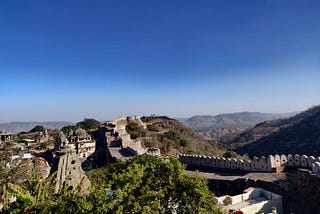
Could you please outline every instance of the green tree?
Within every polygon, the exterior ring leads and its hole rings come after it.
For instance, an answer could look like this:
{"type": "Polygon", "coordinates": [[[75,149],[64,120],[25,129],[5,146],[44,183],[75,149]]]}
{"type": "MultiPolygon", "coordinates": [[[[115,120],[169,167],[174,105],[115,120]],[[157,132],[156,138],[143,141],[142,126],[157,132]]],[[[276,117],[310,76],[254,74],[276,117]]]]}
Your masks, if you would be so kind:
{"type": "Polygon", "coordinates": [[[184,167],[177,158],[164,158],[145,155],[135,157],[126,161],[120,162],[101,168],[95,169],[87,173],[92,183],[92,189],[88,196],[79,196],[76,192],[64,191],[59,194],[49,196],[45,193],[53,192],[47,189],[43,190],[45,186],[35,185],[32,181],[28,192],[16,187],[14,191],[19,197],[19,200],[26,202],[19,204],[7,204],[6,208],[14,213],[23,213],[29,210],[35,213],[222,213],[218,207],[213,194],[209,191],[208,186],[207,179],[202,177],[196,176],[190,177],[185,174],[184,167]]]}
{"type": "Polygon", "coordinates": [[[35,126],[32,130],[31,128],[30,132],[43,132],[44,133],[45,132],[45,128],[43,126],[39,125],[35,126]]]}
{"type": "Polygon", "coordinates": [[[180,139],[179,144],[181,147],[187,147],[189,145],[188,141],[184,139],[180,139]]]}
{"type": "Polygon", "coordinates": [[[146,135],[146,133],[142,126],[141,127],[138,123],[134,122],[130,122],[127,126],[126,124],[126,130],[130,135],[131,139],[136,139],[140,137],[145,137],[146,135]]]}
{"type": "Polygon", "coordinates": [[[78,127],[75,125],[67,125],[69,126],[65,126],[61,128],[61,131],[67,136],[71,130],[75,131],[78,127]]]}
{"type": "Polygon", "coordinates": [[[100,171],[100,173],[94,170],[89,173],[91,180],[95,185],[111,189],[113,193],[113,199],[109,202],[112,204],[110,212],[151,213],[171,213],[176,211],[178,213],[201,213],[203,212],[222,213],[217,207],[213,193],[208,190],[207,179],[198,176],[190,177],[185,174],[183,165],[179,162],[177,158],[172,158],[166,159],[146,155],[138,156],[125,162],[120,162],[108,167],[107,171],[100,171]],[[101,180],[103,174],[105,179],[101,180]]]}
{"type": "Polygon", "coordinates": [[[76,126],[77,126],[86,130],[87,131],[89,131],[94,130],[98,128],[100,124],[100,122],[94,119],[86,118],[82,121],[77,123],[76,126]]]}
{"type": "Polygon", "coordinates": [[[155,147],[155,145],[156,145],[154,141],[147,141],[143,143],[145,144],[144,145],[147,147],[155,147]]]}
{"type": "Polygon", "coordinates": [[[152,124],[148,124],[147,127],[148,130],[151,131],[155,132],[159,132],[159,130],[156,126],[152,124]]]}

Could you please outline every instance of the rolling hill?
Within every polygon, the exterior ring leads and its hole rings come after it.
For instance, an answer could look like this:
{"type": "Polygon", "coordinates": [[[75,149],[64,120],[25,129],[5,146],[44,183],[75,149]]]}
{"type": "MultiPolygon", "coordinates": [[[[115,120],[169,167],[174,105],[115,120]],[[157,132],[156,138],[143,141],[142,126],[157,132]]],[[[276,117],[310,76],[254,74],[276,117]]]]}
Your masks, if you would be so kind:
{"type": "Polygon", "coordinates": [[[241,112],[239,113],[222,114],[214,116],[195,116],[188,119],[179,119],[183,124],[195,131],[204,137],[205,139],[218,141],[223,143],[229,141],[247,129],[257,124],[267,120],[272,120],[282,118],[286,118],[298,113],[275,114],[254,112],[241,112]]]}
{"type": "Polygon", "coordinates": [[[277,153],[290,154],[288,153],[295,154],[293,153],[312,155],[320,155],[320,106],[315,106],[301,113],[286,119],[281,119],[262,122],[254,127],[249,129],[235,137],[230,141],[227,144],[231,145],[236,148],[236,151],[241,154],[246,153],[250,155],[264,155],[277,153]]]}
{"type": "Polygon", "coordinates": [[[53,129],[59,129],[63,127],[68,125],[72,125],[72,123],[70,122],[63,122],[57,121],[59,122],[14,122],[4,123],[0,123],[0,130],[2,130],[14,133],[18,133],[24,131],[29,131],[37,125],[40,125],[46,127],[44,128],[53,129]]]}
{"type": "Polygon", "coordinates": [[[241,112],[239,113],[221,114],[213,116],[206,115],[200,116],[195,116],[183,121],[182,120],[183,124],[189,127],[194,130],[199,131],[205,131],[214,129],[229,128],[246,128],[251,127],[257,124],[267,120],[271,120],[293,116],[295,113],[275,114],[255,112],[241,112]]]}
{"type": "Polygon", "coordinates": [[[207,155],[222,156],[227,150],[223,145],[215,142],[204,139],[202,136],[196,133],[189,128],[185,126],[177,120],[166,117],[141,117],[142,121],[147,124],[147,129],[144,130],[144,137],[141,138],[144,144],[149,147],[159,147],[163,153],[168,154],[177,154],[181,153],[198,154],[207,155]]]}

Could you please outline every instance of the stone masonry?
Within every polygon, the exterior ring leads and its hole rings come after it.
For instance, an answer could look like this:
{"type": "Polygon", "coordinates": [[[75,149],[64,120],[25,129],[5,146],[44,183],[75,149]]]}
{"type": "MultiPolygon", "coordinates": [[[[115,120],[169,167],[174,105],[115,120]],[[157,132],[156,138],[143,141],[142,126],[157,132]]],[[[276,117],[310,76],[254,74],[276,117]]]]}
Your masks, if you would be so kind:
{"type": "Polygon", "coordinates": [[[90,180],[87,177],[81,167],[81,161],[78,156],[74,153],[69,153],[62,155],[59,160],[57,174],[57,180],[55,186],[55,193],[59,193],[66,184],[68,190],[78,190],[79,195],[84,195],[88,193],[90,188],[91,184],[90,180]]]}

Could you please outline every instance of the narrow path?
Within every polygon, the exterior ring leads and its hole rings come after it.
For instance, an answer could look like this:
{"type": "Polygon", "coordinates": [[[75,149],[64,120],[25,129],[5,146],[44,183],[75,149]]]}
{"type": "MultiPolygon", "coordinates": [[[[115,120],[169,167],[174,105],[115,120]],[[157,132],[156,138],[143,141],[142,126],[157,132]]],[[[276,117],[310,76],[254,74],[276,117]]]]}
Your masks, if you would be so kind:
{"type": "Polygon", "coordinates": [[[194,171],[186,170],[186,173],[189,175],[194,175],[197,173],[199,174],[197,175],[203,176],[209,179],[224,180],[235,180],[240,178],[244,179],[259,180],[270,182],[276,181],[278,180],[282,180],[286,179],[286,173],[262,173],[256,172],[258,173],[252,173],[254,172],[244,174],[227,172],[216,172],[218,173],[210,172],[198,172],[194,171]]]}

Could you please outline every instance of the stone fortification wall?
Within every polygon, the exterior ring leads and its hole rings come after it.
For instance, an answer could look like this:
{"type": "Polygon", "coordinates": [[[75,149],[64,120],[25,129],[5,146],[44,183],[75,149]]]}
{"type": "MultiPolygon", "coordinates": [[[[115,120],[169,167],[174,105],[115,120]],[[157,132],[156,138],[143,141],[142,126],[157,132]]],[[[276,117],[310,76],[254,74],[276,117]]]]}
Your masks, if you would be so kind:
{"type": "Polygon", "coordinates": [[[131,122],[136,122],[137,123],[145,129],[147,128],[146,124],[142,122],[141,118],[138,116],[128,116],[127,119],[128,123],[131,122]]]}
{"type": "Polygon", "coordinates": [[[146,147],[148,148],[143,148],[140,140],[132,140],[128,143],[127,148],[127,149],[131,154],[136,155],[148,154],[149,155],[160,156],[161,154],[160,149],[158,148],[152,148],[146,147]]]}
{"type": "Polygon", "coordinates": [[[148,148],[150,147],[146,148],[146,154],[157,156],[160,156],[161,155],[160,148],[148,148]]]}
{"type": "Polygon", "coordinates": [[[179,161],[186,165],[191,167],[211,169],[225,169],[245,171],[260,172],[271,172],[278,168],[284,167],[299,168],[308,168],[313,169],[313,172],[320,174],[320,157],[316,157],[296,154],[294,155],[279,155],[277,154],[266,157],[254,157],[253,160],[244,160],[232,158],[226,158],[214,157],[198,155],[193,155],[179,154],[179,161]]]}
{"type": "Polygon", "coordinates": [[[139,116],[130,116],[126,117],[122,117],[114,120],[110,123],[115,124],[114,131],[117,132],[122,141],[122,148],[126,148],[131,154],[136,155],[148,154],[153,155],[160,155],[160,149],[156,148],[144,148],[140,140],[132,140],[130,136],[127,132],[126,129],[126,124],[127,126],[129,122],[135,122],[142,126],[146,129],[146,124],[144,124],[141,120],[139,116]]]}
{"type": "Polygon", "coordinates": [[[312,172],[316,174],[320,175],[320,162],[314,162],[312,165],[312,172]]]}
{"type": "Polygon", "coordinates": [[[131,140],[130,136],[127,132],[126,129],[126,125],[128,125],[128,122],[127,117],[120,117],[120,118],[113,120],[111,123],[115,125],[114,130],[114,131],[118,133],[119,136],[122,140],[122,146],[123,148],[127,148],[131,142],[131,140]]]}
{"type": "Polygon", "coordinates": [[[127,149],[131,154],[136,155],[141,155],[146,153],[146,149],[142,147],[141,142],[140,140],[133,140],[129,141],[127,145],[127,149]]]}

